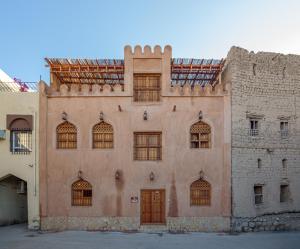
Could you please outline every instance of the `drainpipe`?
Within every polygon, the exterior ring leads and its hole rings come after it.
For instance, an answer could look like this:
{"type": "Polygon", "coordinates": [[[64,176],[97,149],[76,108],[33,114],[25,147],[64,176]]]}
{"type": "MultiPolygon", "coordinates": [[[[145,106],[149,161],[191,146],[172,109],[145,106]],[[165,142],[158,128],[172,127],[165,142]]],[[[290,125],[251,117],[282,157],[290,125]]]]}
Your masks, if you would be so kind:
{"type": "Polygon", "coordinates": [[[37,172],[37,168],[36,170],[37,164],[37,131],[36,122],[37,124],[36,119],[37,113],[35,110],[34,115],[34,130],[35,128],[34,135],[35,139],[34,144],[34,149],[35,147],[34,152],[34,196],[38,195],[37,194],[37,180],[36,182],[37,174],[36,176],[37,172]]]}

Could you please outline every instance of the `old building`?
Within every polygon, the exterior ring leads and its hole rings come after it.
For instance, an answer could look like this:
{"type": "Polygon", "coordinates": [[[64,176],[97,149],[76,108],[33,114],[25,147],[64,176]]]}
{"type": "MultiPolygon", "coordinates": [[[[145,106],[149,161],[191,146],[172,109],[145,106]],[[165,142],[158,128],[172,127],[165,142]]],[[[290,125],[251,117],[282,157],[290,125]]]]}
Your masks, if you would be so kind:
{"type": "Polygon", "coordinates": [[[28,227],[32,229],[39,229],[39,198],[38,187],[39,183],[38,160],[38,113],[39,97],[35,83],[24,83],[16,81],[12,79],[2,71],[0,69],[0,226],[17,223],[28,222],[28,227]]]}
{"type": "Polygon", "coordinates": [[[233,200],[232,207],[232,228],[237,231],[251,231],[293,229],[300,229],[300,106],[300,56],[261,52],[253,53],[241,48],[233,47],[228,53],[222,79],[230,84],[232,89],[232,196],[233,200]]]}
{"type": "Polygon", "coordinates": [[[41,83],[40,90],[40,193],[41,225],[42,229],[132,230],[159,229],[198,231],[228,231],[230,227],[231,203],[231,120],[230,93],[220,76],[224,61],[216,60],[178,59],[172,57],[172,50],[170,46],[166,46],[163,51],[158,45],[153,48],[136,46],[133,50],[127,45],[124,50],[124,60],[92,60],[46,59],[50,69],[51,80],[49,86],[41,83]]]}

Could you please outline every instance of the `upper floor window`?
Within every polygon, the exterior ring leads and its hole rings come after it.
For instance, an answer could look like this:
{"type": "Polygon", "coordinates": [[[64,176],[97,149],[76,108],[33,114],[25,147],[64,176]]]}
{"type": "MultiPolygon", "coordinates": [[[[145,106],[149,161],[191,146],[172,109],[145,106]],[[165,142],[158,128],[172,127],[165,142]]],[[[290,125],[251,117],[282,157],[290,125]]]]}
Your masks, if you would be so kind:
{"type": "Polygon", "coordinates": [[[281,121],[280,124],[280,133],[282,138],[286,138],[288,135],[288,122],[286,121],[281,121]]]}
{"type": "Polygon", "coordinates": [[[259,132],[259,125],[258,120],[252,119],[250,119],[250,136],[258,136],[259,132]]]}
{"type": "Polygon", "coordinates": [[[211,146],[211,129],[209,125],[201,121],[199,121],[191,126],[190,131],[190,138],[191,148],[210,148],[211,146]]]}
{"type": "Polygon", "coordinates": [[[32,136],[33,120],[33,116],[31,115],[7,115],[7,127],[10,131],[10,151],[14,154],[27,154],[31,152],[32,150],[32,136]]]}
{"type": "Polygon", "coordinates": [[[210,205],[211,201],[211,184],[206,181],[202,179],[199,179],[192,183],[190,187],[190,205],[192,206],[194,205],[199,206],[210,205]]]}
{"type": "Polygon", "coordinates": [[[91,206],[92,204],[92,185],[88,182],[82,179],[80,179],[72,184],[72,206],[91,206]]]}
{"type": "Polygon", "coordinates": [[[29,130],[11,130],[10,137],[10,151],[15,154],[29,154],[32,150],[32,132],[29,130]]]}
{"type": "Polygon", "coordinates": [[[262,204],[263,202],[263,186],[261,185],[255,185],[254,188],[254,192],[255,204],[262,204]]]}
{"type": "Polygon", "coordinates": [[[93,139],[93,148],[99,148],[104,149],[109,148],[113,148],[113,126],[103,121],[95,125],[94,126],[92,131],[93,139]]]}
{"type": "Polygon", "coordinates": [[[134,160],[161,160],[162,156],[161,137],[161,132],[135,132],[134,135],[134,160]]]}
{"type": "Polygon", "coordinates": [[[57,126],[56,132],[57,138],[57,149],[76,149],[77,147],[77,130],[76,126],[71,123],[67,121],[64,122],[57,126]]]}
{"type": "Polygon", "coordinates": [[[134,94],[133,92],[134,101],[139,102],[155,102],[160,101],[161,88],[160,75],[158,74],[134,74],[133,88],[134,94]]]}

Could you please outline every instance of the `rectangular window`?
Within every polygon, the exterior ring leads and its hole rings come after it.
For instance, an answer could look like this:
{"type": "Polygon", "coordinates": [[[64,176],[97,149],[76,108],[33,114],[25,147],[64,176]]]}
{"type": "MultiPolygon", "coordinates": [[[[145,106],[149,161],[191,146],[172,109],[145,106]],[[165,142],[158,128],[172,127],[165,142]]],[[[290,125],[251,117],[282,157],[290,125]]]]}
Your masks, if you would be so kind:
{"type": "Polygon", "coordinates": [[[11,130],[10,135],[10,151],[15,154],[29,154],[32,150],[32,132],[27,130],[11,130]]]}
{"type": "Polygon", "coordinates": [[[280,133],[282,138],[286,138],[288,135],[288,122],[286,121],[281,121],[280,124],[280,133]]]}
{"type": "Polygon", "coordinates": [[[158,74],[135,74],[134,77],[133,87],[134,89],[134,101],[139,102],[155,102],[160,101],[160,94],[161,90],[160,75],[158,74]]]}
{"type": "Polygon", "coordinates": [[[286,184],[284,184],[280,186],[280,202],[287,202],[289,199],[289,186],[286,184]]]}
{"type": "Polygon", "coordinates": [[[134,160],[161,160],[161,149],[162,151],[161,142],[161,132],[135,132],[134,135],[134,160]]]}
{"type": "Polygon", "coordinates": [[[258,120],[254,120],[250,119],[250,136],[258,136],[258,120]]]}
{"type": "Polygon", "coordinates": [[[254,192],[255,200],[255,204],[262,204],[263,202],[263,186],[259,185],[255,185],[257,186],[254,186],[254,192]]]}

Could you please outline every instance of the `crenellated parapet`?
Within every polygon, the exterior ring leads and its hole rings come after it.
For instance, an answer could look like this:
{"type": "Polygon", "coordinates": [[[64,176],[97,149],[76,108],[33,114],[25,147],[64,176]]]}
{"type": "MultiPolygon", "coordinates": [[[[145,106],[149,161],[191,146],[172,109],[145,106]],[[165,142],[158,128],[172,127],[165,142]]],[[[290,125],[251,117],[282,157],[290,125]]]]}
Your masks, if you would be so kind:
{"type": "Polygon", "coordinates": [[[146,59],[151,58],[159,58],[161,59],[164,55],[167,56],[171,57],[172,55],[172,48],[170,45],[166,45],[163,50],[162,50],[161,46],[157,45],[153,47],[153,49],[152,50],[151,46],[147,45],[142,48],[140,45],[136,45],[133,49],[130,45],[126,45],[124,48],[124,55],[128,57],[132,56],[134,58],[142,58],[146,59]]]}
{"type": "Polygon", "coordinates": [[[48,95],[55,96],[127,96],[127,94],[124,90],[124,85],[119,84],[111,85],[105,84],[107,85],[99,85],[95,84],[91,85],[87,84],[81,84],[83,85],[75,84],[68,85],[66,84],[61,84],[58,90],[51,88],[48,89],[48,95]]]}
{"type": "Polygon", "coordinates": [[[132,94],[134,74],[159,74],[161,77],[161,88],[163,94],[167,89],[171,80],[171,68],[172,50],[171,46],[167,45],[162,49],[158,44],[152,48],[148,45],[142,47],[138,45],[133,48],[127,45],[124,49],[124,63],[125,67],[124,74],[124,79],[125,91],[128,91],[128,93],[132,94]]]}
{"type": "Polygon", "coordinates": [[[225,84],[219,83],[213,87],[212,85],[208,84],[204,86],[197,85],[193,86],[189,85],[191,84],[186,84],[183,86],[178,85],[170,86],[169,90],[166,96],[217,96],[224,96],[229,94],[230,92],[230,84],[225,84]]]}

